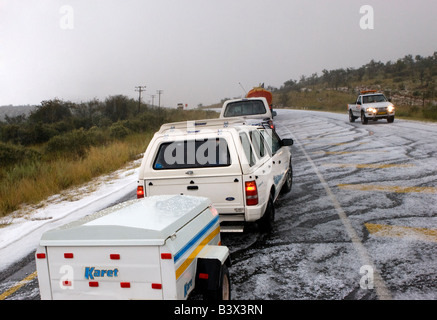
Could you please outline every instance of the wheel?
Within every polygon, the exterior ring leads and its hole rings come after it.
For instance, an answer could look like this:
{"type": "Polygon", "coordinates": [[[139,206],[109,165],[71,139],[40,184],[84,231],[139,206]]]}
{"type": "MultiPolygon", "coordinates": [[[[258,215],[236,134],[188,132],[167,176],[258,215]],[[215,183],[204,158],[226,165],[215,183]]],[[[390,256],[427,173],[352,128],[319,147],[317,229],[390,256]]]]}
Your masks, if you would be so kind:
{"type": "Polygon", "coordinates": [[[349,114],[349,122],[353,123],[354,121],[355,123],[355,119],[356,119],[353,115],[352,111],[350,109],[349,114]]]}
{"type": "Polygon", "coordinates": [[[273,198],[273,194],[270,194],[269,200],[265,211],[263,217],[258,220],[258,226],[261,232],[265,233],[270,231],[273,225],[275,216],[275,212],[273,198]]]}
{"type": "Polygon", "coordinates": [[[231,286],[229,274],[229,270],[225,264],[223,264],[220,271],[220,275],[219,284],[216,290],[209,290],[205,292],[203,296],[204,300],[213,301],[217,301],[230,300],[231,298],[231,286]]]}
{"type": "Polygon", "coordinates": [[[292,188],[293,172],[291,160],[290,161],[289,168],[287,172],[287,177],[286,175],[285,181],[282,187],[281,192],[283,194],[290,192],[292,188]]]}
{"type": "Polygon", "coordinates": [[[394,116],[390,116],[387,118],[387,122],[389,123],[393,123],[394,121],[394,116]]]}
{"type": "Polygon", "coordinates": [[[361,122],[362,124],[366,124],[368,123],[368,119],[365,115],[364,112],[361,112],[361,122]]]}

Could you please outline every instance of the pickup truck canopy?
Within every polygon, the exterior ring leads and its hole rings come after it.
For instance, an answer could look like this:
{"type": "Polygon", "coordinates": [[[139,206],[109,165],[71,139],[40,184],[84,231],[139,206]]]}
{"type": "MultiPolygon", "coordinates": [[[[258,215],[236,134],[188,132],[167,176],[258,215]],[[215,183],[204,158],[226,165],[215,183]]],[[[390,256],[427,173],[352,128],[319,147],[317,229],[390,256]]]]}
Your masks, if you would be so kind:
{"type": "Polygon", "coordinates": [[[114,206],[58,228],[44,233],[40,241],[40,246],[106,246],[163,245],[166,239],[172,235],[209,206],[210,202],[208,198],[177,195],[159,195],[125,202],[114,206]]]}

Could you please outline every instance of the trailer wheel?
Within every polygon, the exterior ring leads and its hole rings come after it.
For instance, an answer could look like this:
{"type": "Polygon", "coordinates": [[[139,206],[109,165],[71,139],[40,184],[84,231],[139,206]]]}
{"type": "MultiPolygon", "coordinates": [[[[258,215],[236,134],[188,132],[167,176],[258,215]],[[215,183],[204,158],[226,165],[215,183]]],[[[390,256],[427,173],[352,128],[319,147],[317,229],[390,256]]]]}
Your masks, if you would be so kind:
{"type": "Polygon", "coordinates": [[[231,298],[231,286],[229,274],[229,270],[225,264],[223,264],[220,271],[220,277],[218,285],[216,289],[214,290],[208,290],[204,292],[203,299],[209,301],[217,301],[230,300],[231,298]]]}

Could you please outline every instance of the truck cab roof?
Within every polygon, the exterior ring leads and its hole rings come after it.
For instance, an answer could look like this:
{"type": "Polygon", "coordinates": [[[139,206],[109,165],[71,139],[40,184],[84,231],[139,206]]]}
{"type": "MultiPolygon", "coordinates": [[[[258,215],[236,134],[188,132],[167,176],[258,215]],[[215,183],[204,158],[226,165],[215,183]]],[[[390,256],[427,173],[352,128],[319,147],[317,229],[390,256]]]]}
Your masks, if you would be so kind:
{"type": "Polygon", "coordinates": [[[163,245],[169,237],[200,213],[209,207],[211,203],[209,199],[202,197],[175,195],[161,195],[128,201],[93,214],[61,227],[44,233],[40,241],[40,246],[99,246],[116,245],[121,246],[130,245],[163,245]]]}
{"type": "Polygon", "coordinates": [[[248,98],[236,99],[228,100],[223,103],[222,109],[220,114],[220,118],[240,117],[260,119],[272,119],[273,115],[270,109],[266,98],[262,97],[254,97],[252,98],[248,98]]]}

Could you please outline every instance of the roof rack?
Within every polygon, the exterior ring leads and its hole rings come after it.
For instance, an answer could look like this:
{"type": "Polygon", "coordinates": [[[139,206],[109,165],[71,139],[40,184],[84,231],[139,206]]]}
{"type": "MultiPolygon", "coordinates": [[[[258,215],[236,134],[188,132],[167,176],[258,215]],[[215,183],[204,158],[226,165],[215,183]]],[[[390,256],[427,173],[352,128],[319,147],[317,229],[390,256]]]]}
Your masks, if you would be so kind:
{"type": "Polygon", "coordinates": [[[171,130],[196,131],[202,128],[226,128],[233,125],[244,125],[261,126],[265,121],[258,119],[247,119],[243,117],[231,117],[229,118],[217,118],[200,120],[176,122],[172,123],[163,124],[160,129],[159,133],[166,131],[171,130]]]}
{"type": "Polygon", "coordinates": [[[218,127],[222,128],[227,127],[230,125],[235,125],[237,124],[244,125],[246,121],[242,118],[236,118],[226,119],[217,118],[213,119],[209,119],[199,120],[190,121],[190,120],[186,121],[163,124],[158,132],[164,132],[164,131],[176,129],[181,130],[193,130],[197,129],[201,127],[218,127]]]}

